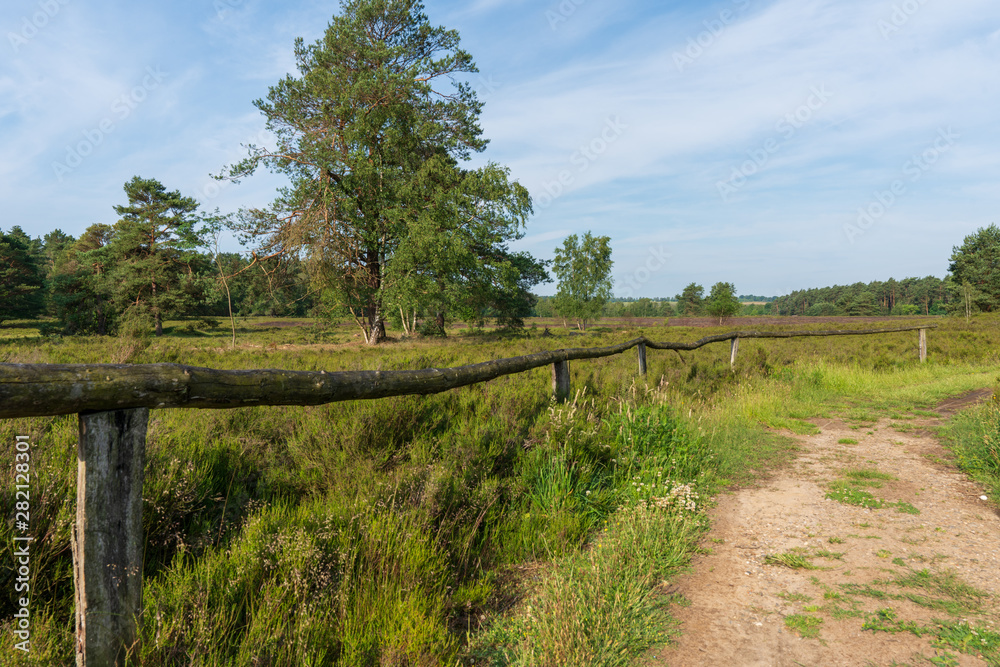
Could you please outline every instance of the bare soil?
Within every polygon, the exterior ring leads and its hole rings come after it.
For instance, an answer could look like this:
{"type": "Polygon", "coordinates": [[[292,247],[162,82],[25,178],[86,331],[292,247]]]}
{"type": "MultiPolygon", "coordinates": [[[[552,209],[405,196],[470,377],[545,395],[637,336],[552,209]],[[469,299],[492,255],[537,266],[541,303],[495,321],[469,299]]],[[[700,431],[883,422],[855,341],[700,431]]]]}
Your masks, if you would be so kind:
{"type": "MultiPolygon", "coordinates": [[[[987,665],[982,658],[931,645],[932,637],[919,637],[909,632],[874,632],[861,628],[867,616],[890,606],[901,620],[912,620],[924,626],[936,618],[961,619],[902,599],[878,599],[850,594],[845,585],[878,584],[925,570],[935,576],[953,573],[961,582],[988,593],[968,615],[968,621],[1000,628],[1000,522],[993,499],[982,501],[983,490],[950,465],[950,454],[931,433],[947,415],[989,394],[986,390],[946,402],[937,412],[942,417],[884,421],[858,428],[838,421],[818,420],[819,435],[796,436],[802,448],[795,463],[765,484],[723,496],[711,512],[713,526],[703,543],[705,553],[696,556],[691,572],[677,579],[669,588],[691,603],[685,607],[672,607],[681,624],[681,634],[671,647],[657,647],[644,658],[642,665],[701,666],[852,665],[987,665]],[[845,478],[845,469],[876,469],[896,478],[866,491],[889,502],[906,501],[921,511],[917,516],[893,508],[867,509],[827,499],[830,482],[845,478]],[[795,613],[822,618],[818,638],[803,638],[787,626],[785,618],[795,613]],[[803,553],[817,569],[796,569],[764,563],[768,554],[803,553]],[[835,603],[857,615],[842,619],[829,611],[835,603]],[[823,551],[843,554],[839,557],[814,555],[823,551]],[[855,439],[857,444],[837,443],[842,439],[855,439]]],[[[897,593],[925,591],[896,588],[897,593]]]]}

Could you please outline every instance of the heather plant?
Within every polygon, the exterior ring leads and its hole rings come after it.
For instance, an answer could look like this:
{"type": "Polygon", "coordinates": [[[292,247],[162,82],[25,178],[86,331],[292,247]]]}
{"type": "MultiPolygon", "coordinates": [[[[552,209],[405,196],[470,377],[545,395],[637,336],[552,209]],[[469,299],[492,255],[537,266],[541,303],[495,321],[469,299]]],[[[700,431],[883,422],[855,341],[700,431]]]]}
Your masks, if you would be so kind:
{"type": "MultiPolygon", "coordinates": [[[[669,608],[654,587],[685,562],[704,526],[703,509],[720,485],[746,483],[795,454],[789,442],[764,427],[809,431],[816,416],[869,417],[877,411],[925,410],[946,397],[995,382],[1000,330],[982,315],[971,322],[947,320],[929,334],[929,363],[916,361],[916,332],[863,338],[744,340],[735,369],[729,368],[729,346],[716,345],[681,354],[649,350],[647,378],[637,377],[632,353],[571,363],[574,400],[552,403],[550,369],[544,368],[441,394],[349,402],[313,407],[260,407],[231,410],[153,410],[147,441],[144,520],[147,541],[142,644],[136,663],[377,665],[450,664],[486,656],[500,664],[619,664],[667,634],[669,608]],[[522,579],[537,572],[534,588],[522,579]]],[[[182,323],[164,321],[165,334],[134,354],[134,363],[171,362],[218,368],[270,368],[342,370],[447,367],[557,348],[609,344],[638,334],[604,329],[580,337],[490,334],[398,341],[371,351],[348,326],[262,326],[251,319],[240,324],[238,347],[231,348],[226,330],[187,336],[182,323]]],[[[75,416],[0,421],[3,443],[28,434],[36,457],[32,496],[33,564],[34,664],[69,664],[73,661],[72,580],[69,531],[75,510],[75,416]]],[[[107,361],[108,339],[99,337],[41,337],[17,327],[0,340],[0,360],[17,363],[91,363],[107,361]]],[[[957,421],[953,441],[971,449],[959,458],[972,470],[993,471],[996,412],[992,405],[957,421]]],[[[642,331],[655,340],[691,340],[722,329],[694,330],[670,327],[642,331]]],[[[14,479],[8,466],[0,475],[0,502],[8,519],[12,516],[14,479]]],[[[10,520],[0,523],[0,557],[10,561],[10,520]]],[[[9,626],[10,608],[0,619],[0,632],[9,626]]]]}

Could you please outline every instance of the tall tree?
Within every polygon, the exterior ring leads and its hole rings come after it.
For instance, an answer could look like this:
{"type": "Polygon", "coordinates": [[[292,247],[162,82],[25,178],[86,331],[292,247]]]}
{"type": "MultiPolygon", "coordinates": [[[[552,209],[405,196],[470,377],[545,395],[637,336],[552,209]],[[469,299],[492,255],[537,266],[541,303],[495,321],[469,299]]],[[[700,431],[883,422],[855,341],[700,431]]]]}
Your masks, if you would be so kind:
{"type": "Polygon", "coordinates": [[[31,318],[38,316],[44,308],[43,273],[36,256],[32,251],[31,240],[27,238],[16,226],[10,233],[0,232],[0,305],[0,324],[4,319],[31,318]]]}
{"type": "Polygon", "coordinates": [[[332,290],[355,317],[369,345],[384,339],[388,297],[413,290],[412,300],[446,301],[445,292],[461,282],[456,277],[487,265],[493,249],[518,236],[532,206],[526,189],[509,179],[509,171],[492,163],[473,171],[461,169],[458,162],[487,147],[477,120],[482,106],[470,86],[456,80],[477,70],[469,54],[459,48],[458,33],[429,25],[421,4],[413,0],[344,0],[322,39],[309,46],[296,39],[295,52],[299,76],[288,76],[270,89],[267,99],[254,102],[278,140],[274,149],[252,146],[248,158],[228,170],[227,177],[237,179],[253,172],[260,164],[289,176],[291,183],[268,209],[243,211],[240,228],[244,234],[262,239],[262,254],[281,253],[304,256],[318,286],[332,290]],[[416,251],[428,247],[435,249],[429,256],[416,251]],[[481,245],[470,252],[469,238],[481,245]]]}
{"type": "Polygon", "coordinates": [[[724,282],[719,282],[712,286],[711,291],[707,300],[707,310],[710,315],[718,318],[720,326],[727,319],[735,315],[740,311],[741,305],[735,293],[735,288],[732,283],[724,282]]]}
{"type": "Polygon", "coordinates": [[[98,223],[88,227],[78,240],[56,256],[50,279],[51,309],[65,332],[74,334],[93,333],[105,335],[114,322],[114,313],[110,305],[112,286],[107,277],[109,262],[104,249],[110,241],[113,231],[112,226],[98,223]]]}
{"type": "Polygon", "coordinates": [[[558,280],[557,293],[554,300],[555,311],[565,318],[575,319],[580,330],[585,330],[586,323],[599,317],[605,304],[612,296],[613,281],[611,274],[613,263],[611,258],[610,237],[605,236],[595,237],[588,230],[581,239],[575,234],[566,238],[561,248],[556,248],[553,263],[553,272],[558,280]]]}
{"type": "Polygon", "coordinates": [[[191,264],[195,257],[192,251],[202,243],[195,226],[199,220],[194,214],[198,207],[197,201],[176,191],[168,191],[158,180],[135,177],[124,186],[129,203],[114,208],[121,218],[116,225],[107,251],[112,263],[111,277],[116,281],[115,300],[119,311],[134,306],[149,313],[154,321],[156,335],[163,335],[162,321],[165,315],[181,312],[198,294],[197,278],[191,264]]]}
{"type": "MultiPolygon", "coordinates": [[[[950,260],[949,268],[955,284],[961,286],[967,283],[971,289],[963,291],[960,297],[962,302],[960,309],[965,312],[974,308],[984,312],[992,312],[1000,308],[1000,229],[994,223],[966,237],[962,245],[954,247],[950,260]]],[[[929,285],[921,284],[922,291],[928,291],[929,285]]],[[[929,302],[929,298],[924,295],[924,301],[929,302]]],[[[929,305],[924,312],[929,312],[929,305]]]]}
{"type": "Polygon", "coordinates": [[[675,297],[677,314],[680,316],[696,316],[701,314],[703,309],[703,301],[704,289],[701,285],[694,283],[689,283],[683,290],[681,294],[675,297]]]}

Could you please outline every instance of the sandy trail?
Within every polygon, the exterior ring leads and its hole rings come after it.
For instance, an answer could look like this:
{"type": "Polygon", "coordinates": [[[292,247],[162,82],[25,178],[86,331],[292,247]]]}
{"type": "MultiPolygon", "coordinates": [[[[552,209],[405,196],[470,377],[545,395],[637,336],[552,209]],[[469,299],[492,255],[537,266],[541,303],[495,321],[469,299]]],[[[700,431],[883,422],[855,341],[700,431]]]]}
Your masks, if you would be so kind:
{"type": "MultiPolygon", "coordinates": [[[[682,593],[691,605],[673,608],[683,627],[676,645],[652,650],[641,664],[680,667],[708,665],[751,666],[927,665],[932,664],[987,665],[981,658],[931,646],[932,638],[905,632],[877,632],[861,629],[866,616],[889,606],[902,619],[925,624],[948,615],[901,599],[882,600],[851,594],[843,586],[903,577],[922,571],[940,577],[952,572],[961,581],[989,594],[967,618],[1000,629],[1000,519],[990,503],[980,500],[983,490],[945,462],[950,455],[926,429],[941,423],[952,412],[985,396],[976,392],[939,406],[940,418],[896,419],[897,428],[887,420],[857,430],[842,422],[819,420],[819,435],[797,436],[802,449],[794,464],[761,487],[723,495],[711,513],[713,526],[702,545],[711,552],[694,557],[693,572],[676,579],[670,591],[682,593]],[[866,509],[826,499],[829,482],[844,478],[845,469],[872,468],[897,478],[867,491],[889,502],[906,501],[921,511],[917,516],[894,508],[866,509]],[[786,626],[785,618],[793,613],[822,618],[818,638],[803,638],[786,626]],[[806,555],[819,569],[794,569],[765,563],[765,556],[792,552],[806,555]],[[854,616],[843,617],[833,609],[853,610],[854,616]],[[842,553],[840,557],[815,555],[824,552],[842,553]],[[842,439],[855,439],[857,444],[838,443],[842,439]]],[[[923,592],[909,588],[890,588],[897,593],[923,592]]]]}

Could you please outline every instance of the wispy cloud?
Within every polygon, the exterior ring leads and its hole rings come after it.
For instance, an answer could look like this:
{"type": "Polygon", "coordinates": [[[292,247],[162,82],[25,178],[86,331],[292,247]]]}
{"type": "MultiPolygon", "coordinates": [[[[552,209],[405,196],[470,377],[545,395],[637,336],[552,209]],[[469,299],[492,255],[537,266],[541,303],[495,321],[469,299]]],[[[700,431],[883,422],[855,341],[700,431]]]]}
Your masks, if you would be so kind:
{"type": "MultiPolygon", "coordinates": [[[[457,29],[490,84],[480,91],[487,104],[481,122],[492,145],[482,157],[506,164],[535,197],[536,213],[518,246],[547,259],[561,237],[590,229],[611,236],[620,278],[628,278],[649,261],[648,247],[670,247],[671,258],[641,286],[650,295],[673,295],[690,281],[733,281],[742,292],[769,293],[816,284],[944,273],[950,248],[977,227],[996,220],[1000,137],[995,121],[1000,95],[994,79],[1000,59],[1000,6],[992,0],[909,3],[920,9],[899,15],[900,2],[849,0],[720,0],[710,3],[624,0],[620,3],[426,0],[430,21],[457,29]],[[877,189],[886,187],[941,128],[951,126],[963,136],[864,236],[849,244],[842,231],[877,189]],[[718,190],[736,171],[745,181],[724,199],[718,190]],[[809,102],[817,89],[829,92],[822,105],[809,102]]],[[[135,173],[156,177],[226,209],[266,202],[281,178],[263,174],[243,184],[212,192],[207,175],[243,154],[238,145],[262,132],[263,120],[250,103],[295,67],[291,46],[296,35],[312,42],[323,33],[334,7],[314,0],[292,0],[279,7],[257,0],[227,0],[221,12],[204,2],[148,7],[115,0],[69,3],[19,51],[0,59],[0,197],[9,221],[41,235],[56,225],[76,234],[119,202],[121,184],[135,173]],[[146,66],[161,67],[168,75],[64,184],[53,177],[51,164],[109,115],[112,103],[141,83],[146,66]]],[[[0,7],[0,25],[16,28],[37,4],[19,0],[0,7]]]]}

